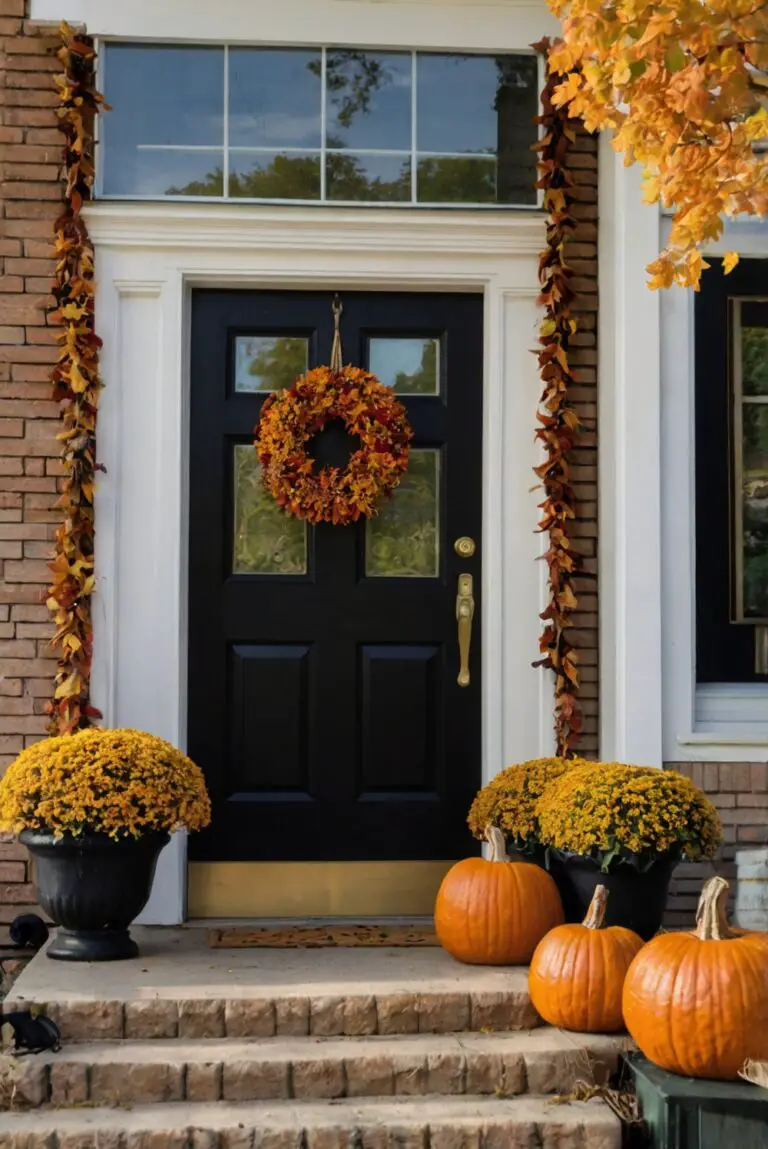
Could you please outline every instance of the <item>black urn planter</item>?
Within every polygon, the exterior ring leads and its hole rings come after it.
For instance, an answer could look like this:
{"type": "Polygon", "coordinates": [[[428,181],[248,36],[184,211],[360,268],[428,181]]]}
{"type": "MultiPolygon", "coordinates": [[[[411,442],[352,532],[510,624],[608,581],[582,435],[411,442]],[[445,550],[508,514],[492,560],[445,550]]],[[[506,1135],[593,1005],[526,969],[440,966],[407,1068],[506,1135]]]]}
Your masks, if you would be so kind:
{"type": "Polygon", "coordinates": [[[609,893],[605,918],[605,926],[622,926],[634,931],[645,941],[650,940],[661,927],[667,903],[671,877],[680,860],[661,857],[647,870],[641,871],[628,864],[620,864],[605,874],[592,859],[578,855],[564,855],[550,851],[549,868],[561,894],[566,922],[581,922],[584,918],[597,885],[605,886],[609,893]]]}
{"type": "Polygon", "coordinates": [[[66,961],[111,961],[137,957],[139,951],[127,928],[148,902],[160,850],[170,839],[169,833],[157,832],[134,838],[115,840],[104,834],[85,835],[77,838],[67,835],[57,839],[50,833],[25,829],[19,837],[34,859],[34,878],[39,903],[60,930],[46,952],[49,958],[66,961]]]}

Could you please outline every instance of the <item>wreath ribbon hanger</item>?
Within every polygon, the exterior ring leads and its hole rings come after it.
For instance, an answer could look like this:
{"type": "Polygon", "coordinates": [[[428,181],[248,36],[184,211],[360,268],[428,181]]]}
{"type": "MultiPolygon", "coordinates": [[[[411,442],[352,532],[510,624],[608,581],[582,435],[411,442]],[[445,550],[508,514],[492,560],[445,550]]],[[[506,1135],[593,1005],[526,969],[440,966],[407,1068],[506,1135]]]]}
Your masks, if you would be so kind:
{"type": "Polygon", "coordinates": [[[343,305],[338,294],[335,294],[332,303],[332,311],[334,323],[334,330],[329,367],[332,372],[339,373],[343,370],[343,359],[340,327],[343,310],[343,305]]]}

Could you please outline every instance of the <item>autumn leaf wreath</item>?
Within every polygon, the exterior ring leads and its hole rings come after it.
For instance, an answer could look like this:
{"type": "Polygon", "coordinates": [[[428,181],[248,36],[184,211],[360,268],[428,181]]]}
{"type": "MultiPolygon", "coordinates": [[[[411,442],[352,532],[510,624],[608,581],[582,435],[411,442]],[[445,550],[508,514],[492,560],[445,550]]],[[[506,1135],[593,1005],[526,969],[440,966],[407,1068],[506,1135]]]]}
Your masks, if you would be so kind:
{"type": "Polygon", "coordinates": [[[312,524],[327,523],[346,525],[376,515],[380,500],[394,491],[408,467],[410,444],[413,434],[404,407],[392,390],[370,373],[351,365],[335,370],[330,367],[318,367],[299,377],[291,388],[273,393],[264,401],[254,443],[261,463],[263,484],[287,513],[312,524]],[[361,447],[351,455],[346,467],[327,466],[317,470],[305,447],[311,438],[338,418],[350,435],[359,437],[361,447]]]}

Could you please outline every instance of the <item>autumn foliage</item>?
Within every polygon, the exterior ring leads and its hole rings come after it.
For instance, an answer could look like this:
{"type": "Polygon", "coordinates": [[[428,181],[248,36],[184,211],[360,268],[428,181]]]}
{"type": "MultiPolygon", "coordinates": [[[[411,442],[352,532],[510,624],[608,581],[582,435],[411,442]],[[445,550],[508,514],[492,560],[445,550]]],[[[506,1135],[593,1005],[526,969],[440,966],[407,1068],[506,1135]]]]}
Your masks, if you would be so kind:
{"type": "MultiPolygon", "coordinates": [[[[568,393],[575,380],[568,358],[569,343],[578,325],[571,312],[575,297],[565,253],[566,240],[578,224],[571,211],[573,180],[567,166],[568,153],[577,129],[564,106],[556,106],[552,98],[560,82],[551,74],[542,94],[542,112],[537,121],[543,131],[536,147],[539,153],[537,188],[541,189],[546,217],[546,244],[539,261],[540,295],[538,301],[545,311],[539,330],[538,364],[543,386],[537,418],[536,436],[545,453],[545,460],[534,469],[544,493],[538,530],[548,535],[548,548],[544,556],[548,567],[549,602],[541,616],[545,624],[540,640],[541,659],[535,664],[553,671],[555,686],[555,730],[557,754],[564,757],[571,755],[583,729],[583,714],[577,697],[579,682],[576,653],[567,636],[572,624],[572,615],[578,606],[574,584],[579,562],[572,545],[571,528],[576,516],[575,497],[570,474],[570,453],[578,440],[580,421],[568,393]]],[[[536,47],[545,54],[549,45],[544,41],[536,47]]]]}
{"type": "MultiPolygon", "coordinates": [[[[768,207],[768,153],[764,146],[768,139],[768,4],[761,0],[668,0],[662,5],[646,0],[548,0],[551,10],[562,19],[563,39],[549,52],[549,69],[561,79],[552,101],[583,120],[588,130],[614,129],[614,146],[629,164],[637,161],[645,168],[645,200],[660,203],[673,212],[667,248],[649,268],[651,287],[697,286],[704,263],[700,248],[722,235],[724,216],[763,215],[768,207]]],[[[728,271],[738,257],[730,252],[724,260],[728,271]]]]}
{"type": "Polygon", "coordinates": [[[53,644],[60,651],[53,698],[49,705],[51,734],[66,734],[87,726],[100,714],[90,705],[89,683],[92,653],[91,597],[94,590],[94,536],[95,424],[101,384],[98,359],[101,342],[94,330],[94,253],[80,209],[90,197],[94,176],[91,148],[93,118],[104,102],[93,86],[95,52],[90,38],[77,34],[64,22],[61,27],[62,47],[58,54],[65,72],[55,78],[60,100],[58,129],[64,134],[65,206],[54,226],[55,280],[52,291],[57,305],[50,318],[60,325],[58,360],[52,374],[55,399],[60,402],[62,426],[59,436],[64,474],[62,494],[58,504],[64,520],[55,533],[55,550],[50,565],[53,576],[47,599],[56,627],[53,644]]]}

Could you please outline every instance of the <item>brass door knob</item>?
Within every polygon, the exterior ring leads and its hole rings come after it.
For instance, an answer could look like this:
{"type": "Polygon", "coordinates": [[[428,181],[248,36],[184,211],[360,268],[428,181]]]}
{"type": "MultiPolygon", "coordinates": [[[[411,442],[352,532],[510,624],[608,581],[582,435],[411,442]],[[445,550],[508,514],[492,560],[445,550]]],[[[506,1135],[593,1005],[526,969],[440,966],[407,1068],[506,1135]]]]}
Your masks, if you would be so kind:
{"type": "Polygon", "coordinates": [[[467,536],[463,536],[455,540],[454,547],[456,554],[463,558],[470,558],[476,553],[476,545],[474,540],[467,536]]]}

